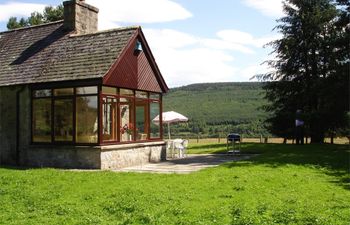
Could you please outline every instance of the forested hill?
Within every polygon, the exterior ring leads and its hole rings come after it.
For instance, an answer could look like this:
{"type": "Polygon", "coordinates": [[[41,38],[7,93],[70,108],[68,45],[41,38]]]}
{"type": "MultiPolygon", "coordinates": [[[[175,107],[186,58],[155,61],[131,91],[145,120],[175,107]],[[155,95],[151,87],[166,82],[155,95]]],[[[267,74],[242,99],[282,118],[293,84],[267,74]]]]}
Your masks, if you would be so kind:
{"type": "MultiPolygon", "coordinates": [[[[238,132],[251,134],[253,136],[258,133],[267,132],[262,127],[262,120],[266,117],[266,113],[258,108],[264,104],[262,83],[256,82],[233,82],[231,83],[210,83],[196,84],[170,89],[169,93],[164,96],[163,105],[164,103],[164,111],[176,111],[188,117],[191,121],[187,126],[187,132],[207,134],[214,137],[218,131],[227,132],[238,132]]],[[[186,131],[186,127],[180,126],[175,126],[175,131],[182,132],[186,131]]]]}

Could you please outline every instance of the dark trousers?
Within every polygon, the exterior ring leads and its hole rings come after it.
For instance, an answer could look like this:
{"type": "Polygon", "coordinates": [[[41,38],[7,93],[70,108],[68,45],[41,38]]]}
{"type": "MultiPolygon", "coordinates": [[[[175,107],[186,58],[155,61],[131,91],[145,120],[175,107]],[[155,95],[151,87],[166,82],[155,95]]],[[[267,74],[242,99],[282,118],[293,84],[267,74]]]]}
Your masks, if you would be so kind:
{"type": "Polygon", "coordinates": [[[303,126],[297,126],[296,129],[296,144],[304,144],[304,130],[303,126]]]}

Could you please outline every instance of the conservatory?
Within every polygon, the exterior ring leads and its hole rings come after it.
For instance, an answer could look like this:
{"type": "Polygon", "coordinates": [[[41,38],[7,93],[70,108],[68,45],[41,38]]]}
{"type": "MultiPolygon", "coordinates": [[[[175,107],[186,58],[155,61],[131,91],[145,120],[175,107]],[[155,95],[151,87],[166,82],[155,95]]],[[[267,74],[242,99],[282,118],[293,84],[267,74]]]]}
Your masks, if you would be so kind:
{"type": "Polygon", "coordinates": [[[161,94],[157,93],[107,86],[85,86],[42,89],[32,89],[32,143],[39,144],[60,144],[91,145],[101,145],[125,143],[154,141],[162,139],[162,127],[151,121],[158,115],[161,115],[161,94]]]}

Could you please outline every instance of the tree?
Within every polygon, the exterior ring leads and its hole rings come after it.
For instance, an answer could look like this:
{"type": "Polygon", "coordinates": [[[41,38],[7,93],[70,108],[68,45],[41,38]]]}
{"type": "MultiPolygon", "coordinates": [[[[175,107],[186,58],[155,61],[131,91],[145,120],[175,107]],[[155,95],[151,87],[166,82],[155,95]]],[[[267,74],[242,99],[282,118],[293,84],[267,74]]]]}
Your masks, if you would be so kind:
{"type": "Polygon", "coordinates": [[[350,60],[349,53],[349,1],[340,0],[336,3],[330,0],[288,0],[283,3],[286,16],[278,20],[279,24],[275,27],[282,35],[281,39],[269,43],[274,49],[273,53],[276,54],[276,59],[267,62],[270,67],[274,68],[274,71],[261,75],[261,79],[267,81],[264,87],[269,104],[264,109],[273,115],[267,119],[271,133],[284,137],[288,137],[293,129],[295,112],[298,108],[304,112],[305,120],[312,143],[322,142],[326,134],[330,130],[334,132],[348,126],[346,116],[349,109],[349,64],[350,60]]]}
{"type": "Polygon", "coordinates": [[[60,5],[56,7],[49,6],[45,7],[43,13],[35,12],[31,13],[31,16],[26,19],[25,18],[21,18],[18,22],[16,17],[10,17],[7,24],[7,27],[9,30],[27,26],[38,25],[45,23],[57,21],[63,19],[63,7],[64,6],[60,5]]]}

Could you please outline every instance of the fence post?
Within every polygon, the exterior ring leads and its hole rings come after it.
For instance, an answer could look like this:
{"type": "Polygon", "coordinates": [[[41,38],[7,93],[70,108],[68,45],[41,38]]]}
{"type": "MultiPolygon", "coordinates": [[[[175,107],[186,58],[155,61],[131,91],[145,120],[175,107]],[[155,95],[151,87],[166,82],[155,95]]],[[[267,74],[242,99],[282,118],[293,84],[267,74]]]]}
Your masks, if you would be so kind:
{"type": "Polygon", "coordinates": [[[262,139],[262,135],[260,135],[260,143],[263,143],[262,139]]]}
{"type": "Polygon", "coordinates": [[[197,135],[197,143],[199,143],[199,135],[197,135]]]}
{"type": "Polygon", "coordinates": [[[220,133],[218,136],[218,143],[220,143],[220,133]]]}

